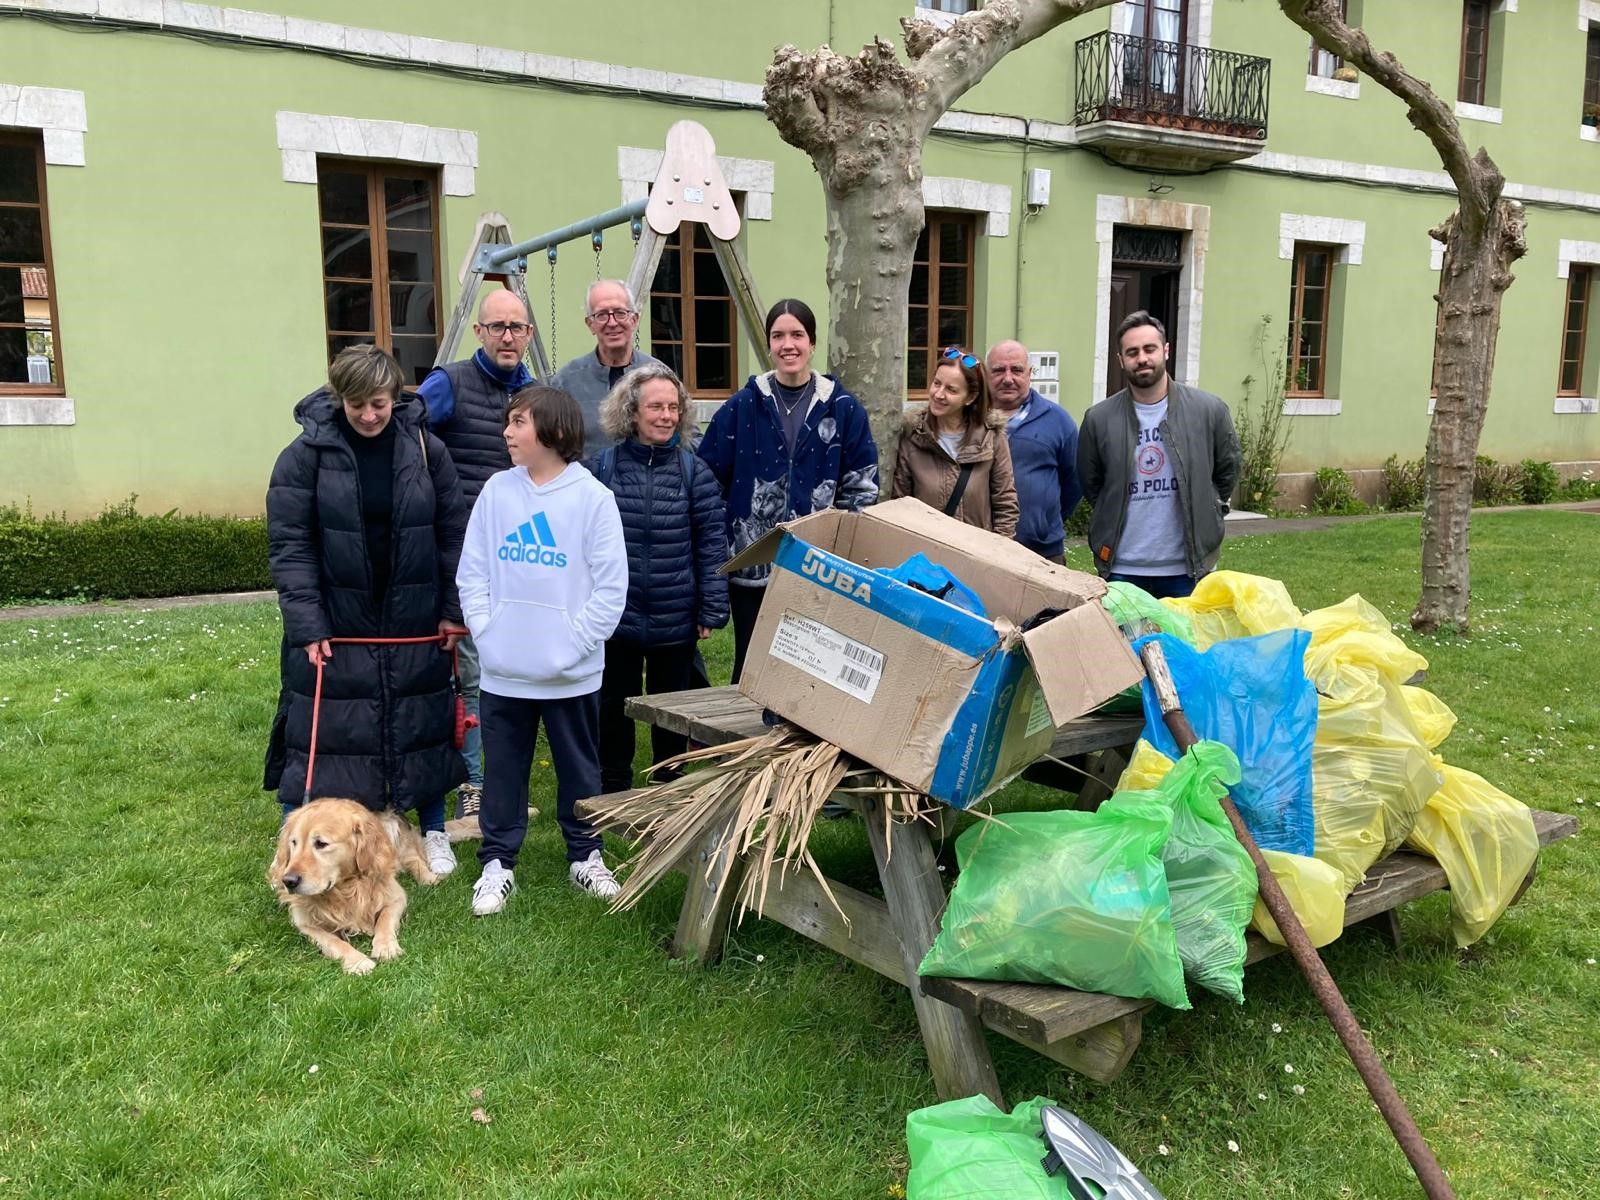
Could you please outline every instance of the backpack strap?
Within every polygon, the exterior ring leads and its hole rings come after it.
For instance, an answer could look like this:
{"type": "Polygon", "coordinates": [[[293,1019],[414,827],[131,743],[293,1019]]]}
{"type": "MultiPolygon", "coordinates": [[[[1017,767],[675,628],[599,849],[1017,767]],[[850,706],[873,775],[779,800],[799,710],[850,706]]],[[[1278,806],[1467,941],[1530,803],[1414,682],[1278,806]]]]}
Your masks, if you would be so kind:
{"type": "Polygon", "coordinates": [[[615,471],[617,456],[616,446],[611,446],[601,451],[597,458],[597,477],[602,484],[610,487],[615,471]]]}
{"type": "Polygon", "coordinates": [[[679,463],[685,496],[690,500],[692,508],[693,483],[697,466],[698,457],[694,452],[680,447],[679,452],[679,463]]]}

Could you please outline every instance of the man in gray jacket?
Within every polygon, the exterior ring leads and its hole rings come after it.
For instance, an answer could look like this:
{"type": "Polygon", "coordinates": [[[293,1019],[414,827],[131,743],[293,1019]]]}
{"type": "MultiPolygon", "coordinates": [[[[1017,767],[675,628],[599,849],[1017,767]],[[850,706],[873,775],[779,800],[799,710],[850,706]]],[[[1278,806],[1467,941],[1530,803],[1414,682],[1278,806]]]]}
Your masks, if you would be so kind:
{"type": "Polygon", "coordinates": [[[553,377],[553,385],[567,392],[577,400],[583,413],[585,440],[582,457],[585,462],[614,443],[602,430],[599,421],[599,404],[626,372],[658,361],[634,347],[634,337],[640,314],[626,283],[619,280],[601,280],[591,284],[587,291],[585,323],[596,339],[596,349],[564,364],[553,377]]]}
{"type": "Polygon", "coordinates": [[[1089,409],[1081,426],[1077,470],[1086,497],[1093,506],[1088,543],[1103,578],[1129,582],[1158,597],[1189,596],[1199,579],[1215,567],[1224,532],[1223,523],[1238,472],[1240,451],[1229,410],[1217,396],[1175,382],[1167,373],[1169,347],[1162,323],[1145,310],[1130,314],[1117,329],[1117,345],[1128,387],[1089,409]]]}

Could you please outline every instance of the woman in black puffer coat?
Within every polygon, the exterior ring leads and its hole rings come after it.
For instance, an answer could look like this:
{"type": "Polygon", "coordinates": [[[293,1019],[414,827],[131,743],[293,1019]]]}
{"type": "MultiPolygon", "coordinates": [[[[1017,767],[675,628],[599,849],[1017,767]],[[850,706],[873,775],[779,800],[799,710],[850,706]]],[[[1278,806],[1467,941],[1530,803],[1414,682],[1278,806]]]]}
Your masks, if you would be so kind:
{"type": "MultiPolygon", "coordinates": [[[[627,545],[629,572],[628,602],[616,632],[606,645],[600,716],[601,783],[606,793],[632,787],[636,729],[623,710],[627,697],[691,688],[697,642],[729,621],[728,583],[717,570],[728,558],[723,500],[715,477],[684,441],[691,422],[690,399],[679,378],[667,367],[655,362],[624,376],[601,404],[600,421],[606,434],[622,441],[589,461],[589,469],[615,494],[627,545]]],[[[653,762],[683,752],[686,737],[652,727],[653,762]]]]}
{"type": "Polygon", "coordinates": [[[277,790],[286,810],[304,799],[317,660],[324,670],[314,782],[315,797],[348,797],[373,808],[419,809],[431,866],[449,846],[443,831],[443,797],[466,777],[463,760],[455,748],[451,656],[437,643],[385,646],[329,645],[330,637],[391,638],[445,635],[447,648],[464,632],[454,578],[468,515],[453,464],[440,440],[426,432],[424,407],[414,396],[401,394],[402,372],[391,356],[368,344],[343,350],[330,367],[329,385],[302,399],[294,410],[304,432],[278,456],[266,499],[271,570],[283,618],[282,689],[267,756],[264,787],[277,790]]]}

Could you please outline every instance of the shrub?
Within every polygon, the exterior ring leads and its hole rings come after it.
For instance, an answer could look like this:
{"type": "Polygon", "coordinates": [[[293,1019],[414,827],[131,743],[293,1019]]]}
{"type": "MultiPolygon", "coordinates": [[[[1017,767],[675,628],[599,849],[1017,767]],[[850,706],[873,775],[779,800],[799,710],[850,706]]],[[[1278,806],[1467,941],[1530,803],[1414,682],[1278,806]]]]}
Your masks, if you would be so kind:
{"type": "Polygon", "coordinates": [[[1312,512],[1324,515],[1349,515],[1367,512],[1369,507],[1356,496],[1353,482],[1349,474],[1340,467],[1319,468],[1315,473],[1312,496],[1312,512]]]}
{"type": "Polygon", "coordinates": [[[1587,474],[1569,479],[1561,486],[1559,495],[1561,500],[1569,502],[1590,500],[1600,496],[1600,484],[1590,479],[1587,474]]]}
{"type": "Polygon", "coordinates": [[[1252,372],[1241,380],[1242,399],[1234,416],[1241,454],[1237,490],[1240,506],[1248,511],[1270,513],[1277,509],[1278,473],[1292,428],[1283,418],[1285,341],[1280,337],[1274,342],[1270,335],[1271,315],[1262,315],[1255,340],[1257,356],[1261,364],[1261,379],[1252,372]],[[1258,398],[1254,392],[1257,382],[1263,382],[1262,393],[1258,398]]]}
{"type": "Polygon", "coordinates": [[[1520,493],[1518,489],[1518,468],[1509,464],[1501,464],[1486,455],[1476,456],[1473,485],[1473,502],[1480,505],[1493,506],[1513,505],[1520,502],[1520,493]]]}
{"type": "Polygon", "coordinates": [[[58,516],[40,517],[14,506],[0,508],[0,605],[32,600],[134,598],[262,589],[270,587],[265,522],[261,519],[177,515],[176,510],[157,516],[139,516],[134,498],[108,507],[97,517],[73,522],[58,516]]]}
{"type": "Polygon", "coordinates": [[[1519,466],[1518,485],[1521,501],[1525,504],[1539,505],[1548,503],[1555,498],[1560,486],[1559,476],[1551,463],[1525,459],[1519,466]]]}
{"type": "Polygon", "coordinates": [[[1402,461],[1392,454],[1384,463],[1382,468],[1386,495],[1386,508],[1395,511],[1411,511],[1422,508],[1426,494],[1426,476],[1424,459],[1402,461]]]}
{"type": "Polygon", "coordinates": [[[1065,534],[1070,537],[1087,537],[1093,509],[1089,502],[1085,499],[1080,502],[1073,512],[1065,521],[1065,534]]]}

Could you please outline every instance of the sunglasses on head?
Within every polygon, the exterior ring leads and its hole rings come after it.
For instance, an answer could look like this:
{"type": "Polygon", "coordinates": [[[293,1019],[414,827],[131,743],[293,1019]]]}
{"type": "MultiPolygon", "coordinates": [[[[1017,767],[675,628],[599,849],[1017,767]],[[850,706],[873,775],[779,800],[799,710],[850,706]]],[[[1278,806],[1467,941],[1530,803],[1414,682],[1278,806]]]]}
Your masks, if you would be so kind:
{"type": "Polygon", "coordinates": [[[959,346],[951,346],[944,350],[942,356],[946,360],[955,360],[965,369],[975,369],[979,363],[979,359],[970,353],[964,353],[959,346]]]}

